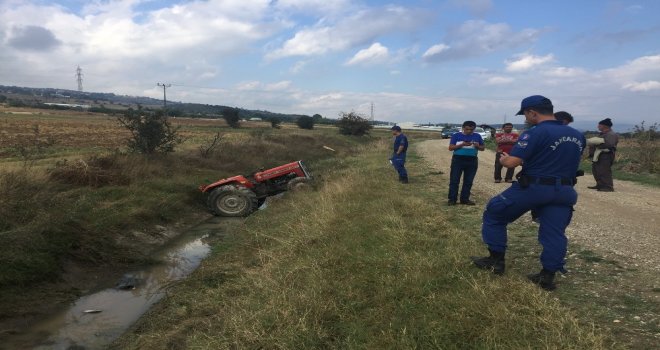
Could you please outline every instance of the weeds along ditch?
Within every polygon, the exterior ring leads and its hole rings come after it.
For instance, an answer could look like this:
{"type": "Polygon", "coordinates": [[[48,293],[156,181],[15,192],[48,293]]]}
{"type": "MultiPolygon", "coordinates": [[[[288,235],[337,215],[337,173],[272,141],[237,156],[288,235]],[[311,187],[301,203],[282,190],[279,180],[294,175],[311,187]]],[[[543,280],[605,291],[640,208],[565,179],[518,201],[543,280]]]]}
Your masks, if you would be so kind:
{"type": "Polygon", "coordinates": [[[398,184],[396,174],[387,161],[391,146],[390,142],[381,142],[345,159],[345,166],[329,170],[330,179],[323,181],[316,191],[292,194],[287,201],[276,201],[266,210],[251,215],[242,230],[231,233],[191,277],[173,288],[169,296],[147,314],[126,334],[113,345],[117,349],[193,349],[262,348],[293,349],[316,348],[345,349],[402,349],[423,348],[471,349],[518,348],[569,349],[605,349],[604,336],[585,324],[550,295],[517,277],[496,278],[471,266],[468,256],[483,253],[483,248],[470,222],[477,220],[474,212],[459,214],[443,205],[447,183],[434,173],[412,151],[408,159],[411,183],[407,185],[398,184]]]}
{"type": "Polygon", "coordinates": [[[339,165],[342,158],[355,153],[360,145],[370,142],[369,138],[358,139],[339,135],[336,129],[313,130],[254,128],[229,129],[221,122],[176,119],[186,140],[173,154],[148,156],[122,152],[122,143],[126,134],[115,122],[106,117],[80,115],[45,117],[38,115],[0,116],[0,134],[11,140],[21,140],[28,156],[22,159],[14,144],[3,142],[0,148],[0,270],[0,318],[5,319],[38,313],[43,304],[69,299],[80,291],[86,277],[84,272],[68,276],[71,270],[99,269],[147,263],[151,251],[165,239],[157,227],[195,221],[209,214],[197,186],[222,178],[301,159],[322,179],[325,169],[339,165]],[[205,155],[198,148],[219,133],[221,137],[216,147],[205,155]],[[51,147],[39,144],[47,136],[51,147]],[[333,153],[322,146],[332,147],[333,153]]]}

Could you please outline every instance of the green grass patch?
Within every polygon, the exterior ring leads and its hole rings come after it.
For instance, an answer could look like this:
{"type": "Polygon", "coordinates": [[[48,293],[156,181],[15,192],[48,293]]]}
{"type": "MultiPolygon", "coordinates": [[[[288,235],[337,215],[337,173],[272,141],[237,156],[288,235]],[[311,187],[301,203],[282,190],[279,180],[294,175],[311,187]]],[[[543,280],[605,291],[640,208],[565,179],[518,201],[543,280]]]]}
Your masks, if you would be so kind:
{"type": "MultiPolygon", "coordinates": [[[[79,154],[68,158],[64,171],[54,172],[58,158],[40,160],[39,165],[17,165],[14,169],[0,172],[0,315],[0,321],[40,311],[39,300],[33,300],[31,307],[29,297],[16,298],[16,288],[21,288],[36,299],[41,299],[40,288],[56,289],[68,299],[71,293],[66,274],[72,266],[76,271],[104,267],[112,271],[120,271],[149,261],[149,254],[168,238],[159,235],[159,226],[194,222],[210,214],[198,186],[226,177],[242,174],[246,175],[262,167],[270,167],[302,159],[309,163],[312,172],[332,157],[346,157],[371,139],[343,137],[335,129],[307,131],[289,130],[269,130],[228,132],[229,136],[206,158],[201,157],[195,146],[167,155],[148,156],[115,152],[98,153],[91,157],[79,154]],[[324,149],[323,144],[333,148],[335,153],[324,149]]],[[[85,277],[82,273],[75,285],[83,285],[85,277]]]]}
{"type": "Polygon", "coordinates": [[[171,290],[168,298],[158,305],[114,346],[121,349],[170,348],[224,349],[229,348],[277,348],[282,349],[327,348],[395,349],[428,348],[464,349],[524,348],[598,349],[607,347],[605,337],[548,294],[527,282],[517,273],[498,278],[472,267],[467,256],[484,252],[479,240],[479,208],[443,206],[447,184],[425,170],[421,161],[414,156],[409,159],[411,182],[408,186],[397,183],[395,171],[386,164],[390,144],[382,142],[376,147],[366,147],[359,156],[328,161],[317,169],[326,173],[325,180],[317,191],[290,194],[246,220],[244,229],[230,234],[191,277],[171,290]]]}

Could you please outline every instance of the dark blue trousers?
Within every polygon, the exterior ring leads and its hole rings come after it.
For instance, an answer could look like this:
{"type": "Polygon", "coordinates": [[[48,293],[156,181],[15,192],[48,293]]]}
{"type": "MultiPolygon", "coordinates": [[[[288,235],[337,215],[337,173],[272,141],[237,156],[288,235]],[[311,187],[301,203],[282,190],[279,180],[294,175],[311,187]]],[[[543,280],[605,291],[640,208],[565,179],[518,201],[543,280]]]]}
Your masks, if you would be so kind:
{"type": "Polygon", "coordinates": [[[468,201],[470,197],[470,192],[478,167],[478,158],[469,156],[458,156],[454,155],[452,158],[450,172],[450,179],[448,199],[452,201],[457,201],[458,193],[458,189],[461,177],[463,175],[463,182],[460,195],[460,201],[468,201]]]}
{"type": "Polygon", "coordinates": [[[538,239],[543,248],[540,258],[543,268],[549,271],[563,271],[567,246],[565,231],[572,218],[573,207],[577,200],[577,194],[572,186],[558,184],[554,185],[531,184],[526,188],[521,188],[518,183],[514,182],[511,187],[490,200],[483,215],[482,236],[483,240],[491,250],[498,252],[505,252],[507,245],[507,225],[517,219],[528,211],[534,209],[539,215],[540,225],[538,233],[538,239]]]}
{"type": "Polygon", "coordinates": [[[408,177],[407,171],[405,168],[405,155],[397,155],[396,153],[391,157],[392,164],[395,169],[398,173],[399,175],[399,179],[407,179],[408,177]]]}

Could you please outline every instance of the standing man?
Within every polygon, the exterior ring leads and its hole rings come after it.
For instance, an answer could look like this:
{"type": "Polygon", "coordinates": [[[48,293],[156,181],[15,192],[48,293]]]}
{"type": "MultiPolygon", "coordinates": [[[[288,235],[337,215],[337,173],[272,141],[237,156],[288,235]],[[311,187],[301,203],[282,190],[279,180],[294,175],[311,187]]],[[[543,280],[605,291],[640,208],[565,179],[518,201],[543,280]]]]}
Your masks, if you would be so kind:
{"type": "Polygon", "coordinates": [[[592,173],[596,181],[596,185],[588,187],[603,192],[613,192],[613,180],[611,167],[612,167],[615,157],[616,148],[618,144],[618,135],[611,129],[613,124],[609,117],[599,122],[598,127],[600,133],[598,137],[589,139],[589,155],[592,159],[592,173]]]}
{"type": "MultiPolygon", "coordinates": [[[[569,113],[565,111],[561,111],[554,113],[554,117],[559,121],[561,121],[563,125],[568,125],[574,121],[574,120],[573,116],[569,113]]],[[[537,211],[532,209],[531,211],[532,221],[536,223],[539,223],[538,215],[537,211]]]]}
{"type": "Polygon", "coordinates": [[[454,133],[451,137],[448,149],[454,152],[451,162],[449,191],[448,196],[448,205],[456,205],[458,197],[458,189],[461,177],[463,174],[463,183],[460,195],[460,204],[469,205],[475,205],[475,202],[470,200],[470,193],[474,178],[476,174],[478,166],[478,159],[477,157],[478,151],[484,151],[484,142],[482,138],[479,134],[473,133],[476,126],[475,121],[465,121],[462,126],[462,132],[454,133]]]}
{"type": "MultiPolygon", "coordinates": [[[[495,183],[501,183],[502,179],[501,174],[503,167],[499,161],[503,153],[509,154],[514,145],[518,140],[519,135],[512,132],[513,127],[513,123],[506,123],[502,125],[503,133],[495,133],[495,140],[497,145],[494,175],[495,183]]],[[[505,182],[510,183],[512,180],[515,168],[508,168],[505,177],[505,182]]]]}
{"type": "Polygon", "coordinates": [[[565,126],[554,117],[552,102],[539,94],[522,99],[521,108],[517,115],[523,114],[527,122],[535,127],[522,134],[510,154],[505,154],[499,159],[503,166],[509,168],[524,165],[517,181],[512,186],[490,200],[483,215],[482,236],[491,255],[485,257],[472,257],[474,264],[479,268],[491,270],[496,274],[503,274],[505,270],[505,253],[507,245],[507,225],[533,208],[538,212],[540,221],[538,239],[543,248],[540,258],[543,269],[539,273],[527,276],[531,281],[546,290],[555,290],[554,277],[557,271],[564,272],[565,257],[567,249],[567,239],[564,231],[571,221],[573,208],[577,200],[577,193],[574,189],[575,177],[586,141],[583,135],[575,129],[565,126]]]}
{"type": "Polygon", "coordinates": [[[401,128],[398,126],[394,126],[390,129],[392,130],[392,135],[395,137],[394,142],[394,152],[390,160],[393,166],[399,175],[399,181],[404,184],[408,184],[408,176],[407,172],[405,168],[405,163],[406,153],[408,146],[408,141],[406,135],[403,134],[401,128]]]}

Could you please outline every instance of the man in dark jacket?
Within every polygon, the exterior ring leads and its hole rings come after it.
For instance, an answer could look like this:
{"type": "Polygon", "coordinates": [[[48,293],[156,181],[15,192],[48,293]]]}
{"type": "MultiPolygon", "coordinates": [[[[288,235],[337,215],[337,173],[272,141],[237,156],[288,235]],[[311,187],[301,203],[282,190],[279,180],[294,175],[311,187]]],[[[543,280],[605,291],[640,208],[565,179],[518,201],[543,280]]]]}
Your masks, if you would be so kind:
{"type": "Polygon", "coordinates": [[[619,140],[618,136],[612,129],[613,123],[609,117],[599,122],[598,129],[600,132],[599,136],[588,140],[589,148],[589,154],[592,159],[592,173],[596,182],[596,186],[590,186],[589,189],[595,189],[602,192],[614,192],[613,181],[611,168],[614,162],[616,149],[619,140]]]}
{"type": "Polygon", "coordinates": [[[390,160],[393,166],[398,173],[400,182],[406,184],[408,183],[408,176],[407,171],[405,168],[405,164],[406,154],[408,146],[408,141],[406,135],[402,133],[401,127],[397,126],[393,126],[391,130],[394,137],[393,154],[390,160]]]}

